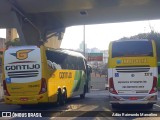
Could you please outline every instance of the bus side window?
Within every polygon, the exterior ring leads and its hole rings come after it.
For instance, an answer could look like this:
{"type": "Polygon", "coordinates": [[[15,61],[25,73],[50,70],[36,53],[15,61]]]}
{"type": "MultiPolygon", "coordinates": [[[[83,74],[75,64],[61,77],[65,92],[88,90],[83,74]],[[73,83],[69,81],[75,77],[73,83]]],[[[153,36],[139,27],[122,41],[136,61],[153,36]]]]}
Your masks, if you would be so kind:
{"type": "Polygon", "coordinates": [[[65,54],[59,53],[55,51],[47,50],[46,51],[46,55],[48,62],[49,60],[52,65],[53,63],[53,66],[57,69],[67,69],[68,67],[67,60],[66,62],[67,55],[65,54]]]}
{"type": "Polygon", "coordinates": [[[67,56],[67,61],[66,59],[67,63],[66,62],[67,65],[67,69],[73,70],[74,68],[73,60],[71,56],[67,56]]]}
{"type": "Polygon", "coordinates": [[[79,58],[77,56],[77,70],[80,70],[79,58]]]}
{"type": "Polygon", "coordinates": [[[65,58],[62,64],[62,69],[68,69],[68,57],[65,57],[65,58]]]}
{"type": "Polygon", "coordinates": [[[78,70],[78,58],[76,56],[74,59],[74,66],[75,68],[73,69],[78,70]]]}
{"type": "Polygon", "coordinates": [[[78,70],[80,70],[80,58],[77,58],[77,60],[78,70]]]}
{"type": "Polygon", "coordinates": [[[79,58],[78,60],[79,70],[84,70],[85,72],[85,67],[84,62],[82,58],[79,58]]]}
{"type": "Polygon", "coordinates": [[[72,61],[71,59],[72,64],[72,68],[73,70],[77,70],[77,57],[71,57],[72,61]]]}
{"type": "Polygon", "coordinates": [[[76,57],[70,56],[67,57],[68,65],[68,69],[72,70],[76,70],[76,57]]]}
{"type": "Polygon", "coordinates": [[[71,56],[69,56],[67,57],[68,63],[68,69],[72,69],[72,61],[71,56]]]}

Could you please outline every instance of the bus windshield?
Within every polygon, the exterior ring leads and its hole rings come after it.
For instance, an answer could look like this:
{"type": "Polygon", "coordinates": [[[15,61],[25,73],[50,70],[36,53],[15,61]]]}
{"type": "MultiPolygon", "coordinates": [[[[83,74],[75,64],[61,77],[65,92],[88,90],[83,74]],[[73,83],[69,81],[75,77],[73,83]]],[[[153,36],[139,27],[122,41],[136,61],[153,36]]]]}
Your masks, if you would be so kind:
{"type": "Polygon", "coordinates": [[[112,49],[112,58],[117,57],[128,57],[143,56],[153,56],[153,50],[151,41],[122,41],[118,42],[113,42],[112,49]]]}

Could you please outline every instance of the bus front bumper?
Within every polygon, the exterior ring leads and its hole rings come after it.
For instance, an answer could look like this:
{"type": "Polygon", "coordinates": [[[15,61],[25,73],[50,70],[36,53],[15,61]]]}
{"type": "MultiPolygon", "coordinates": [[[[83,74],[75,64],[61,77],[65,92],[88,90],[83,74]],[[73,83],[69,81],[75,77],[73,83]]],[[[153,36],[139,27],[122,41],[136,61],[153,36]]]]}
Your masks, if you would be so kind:
{"type": "Polygon", "coordinates": [[[157,93],[149,95],[118,95],[110,94],[109,99],[110,103],[113,104],[155,104],[157,101],[157,93]]]}

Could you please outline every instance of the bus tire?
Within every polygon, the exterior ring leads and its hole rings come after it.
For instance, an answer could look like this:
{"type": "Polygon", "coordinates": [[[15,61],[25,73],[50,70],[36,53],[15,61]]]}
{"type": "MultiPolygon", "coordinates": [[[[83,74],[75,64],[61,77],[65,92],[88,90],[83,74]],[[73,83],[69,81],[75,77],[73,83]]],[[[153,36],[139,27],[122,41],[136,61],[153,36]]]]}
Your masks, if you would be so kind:
{"type": "Polygon", "coordinates": [[[61,98],[61,105],[65,105],[67,101],[67,93],[66,89],[63,89],[62,95],[61,98]]]}
{"type": "Polygon", "coordinates": [[[85,98],[86,88],[86,86],[84,86],[84,89],[82,94],[80,94],[80,98],[83,99],[85,98]]]}
{"type": "Polygon", "coordinates": [[[56,105],[59,106],[61,105],[61,100],[62,94],[60,89],[58,89],[57,94],[57,98],[56,105]]]}

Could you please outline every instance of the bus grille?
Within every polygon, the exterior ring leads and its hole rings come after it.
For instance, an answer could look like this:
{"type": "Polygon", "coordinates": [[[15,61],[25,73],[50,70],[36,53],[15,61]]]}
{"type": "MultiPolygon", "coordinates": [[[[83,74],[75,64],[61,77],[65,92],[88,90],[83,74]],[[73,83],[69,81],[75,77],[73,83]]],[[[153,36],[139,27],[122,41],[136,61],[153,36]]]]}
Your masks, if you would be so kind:
{"type": "Polygon", "coordinates": [[[126,73],[135,72],[147,72],[151,69],[150,68],[142,67],[141,68],[137,67],[130,67],[126,68],[128,67],[125,67],[121,68],[116,68],[116,71],[119,72],[128,72],[126,73]]]}
{"type": "Polygon", "coordinates": [[[35,70],[31,71],[18,71],[12,72],[8,72],[8,76],[11,78],[20,78],[33,77],[37,77],[39,73],[38,74],[38,70],[35,70]]]}

